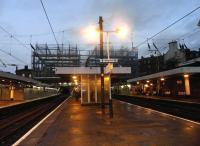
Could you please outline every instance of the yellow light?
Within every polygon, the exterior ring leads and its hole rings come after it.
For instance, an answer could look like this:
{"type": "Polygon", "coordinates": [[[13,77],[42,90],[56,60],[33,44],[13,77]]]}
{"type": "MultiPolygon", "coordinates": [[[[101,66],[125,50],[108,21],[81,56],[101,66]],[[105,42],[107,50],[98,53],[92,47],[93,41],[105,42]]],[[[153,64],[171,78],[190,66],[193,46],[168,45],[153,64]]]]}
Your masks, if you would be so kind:
{"type": "Polygon", "coordinates": [[[184,74],[184,78],[188,78],[190,76],[188,74],[184,74]]]}
{"type": "Polygon", "coordinates": [[[148,83],[149,83],[149,80],[145,81],[148,83]]]}
{"type": "Polygon", "coordinates": [[[137,82],[137,86],[138,85],[141,83],[137,82]]]}
{"type": "Polygon", "coordinates": [[[131,85],[130,84],[126,85],[129,87],[127,88],[131,88],[131,85]]]}
{"type": "Polygon", "coordinates": [[[108,81],[109,79],[109,77],[105,77],[104,79],[108,81]]]}
{"type": "Polygon", "coordinates": [[[86,41],[91,42],[97,42],[99,37],[99,32],[96,27],[96,26],[91,25],[89,26],[83,31],[83,35],[86,40],[86,41]]]}
{"type": "Polygon", "coordinates": [[[153,86],[152,82],[150,85],[153,86]]]}
{"type": "Polygon", "coordinates": [[[77,79],[77,77],[75,76],[71,77],[74,79],[77,79]]]}
{"type": "Polygon", "coordinates": [[[161,81],[164,81],[166,79],[162,78],[161,77],[161,81]]]}
{"type": "Polygon", "coordinates": [[[148,84],[143,85],[146,87],[149,87],[148,84]]]}
{"type": "Polygon", "coordinates": [[[120,38],[126,38],[128,34],[128,27],[126,25],[122,25],[122,26],[117,28],[116,31],[115,31],[120,38]]]}

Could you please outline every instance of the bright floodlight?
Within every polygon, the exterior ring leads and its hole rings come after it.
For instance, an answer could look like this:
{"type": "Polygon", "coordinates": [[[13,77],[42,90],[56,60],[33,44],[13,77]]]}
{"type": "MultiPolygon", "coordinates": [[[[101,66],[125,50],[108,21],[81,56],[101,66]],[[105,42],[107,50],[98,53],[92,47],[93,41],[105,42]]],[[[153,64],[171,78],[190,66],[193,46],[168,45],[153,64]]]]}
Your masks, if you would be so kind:
{"type": "Polygon", "coordinates": [[[118,27],[116,30],[116,32],[120,38],[124,38],[127,37],[128,33],[128,28],[125,24],[124,26],[118,27]]]}
{"type": "Polygon", "coordinates": [[[99,33],[96,27],[96,26],[91,25],[89,26],[84,30],[83,35],[85,37],[86,41],[90,42],[94,42],[98,41],[99,35],[99,33]]]}

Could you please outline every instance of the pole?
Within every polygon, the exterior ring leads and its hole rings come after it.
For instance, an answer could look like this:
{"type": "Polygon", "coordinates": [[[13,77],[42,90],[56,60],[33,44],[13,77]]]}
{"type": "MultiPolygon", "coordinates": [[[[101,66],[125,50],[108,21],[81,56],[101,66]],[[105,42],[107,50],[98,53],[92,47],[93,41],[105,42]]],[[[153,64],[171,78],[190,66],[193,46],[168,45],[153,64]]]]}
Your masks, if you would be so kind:
{"type": "MultiPolygon", "coordinates": [[[[109,72],[109,114],[110,118],[113,118],[113,108],[112,103],[111,88],[111,69],[109,72]]],[[[109,39],[109,32],[106,32],[106,39],[107,53],[108,60],[110,61],[110,49],[109,42],[110,44],[109,39]]],[[[110,66],[110,63],[107,64],[110,66]]]]}
{"type": "MultiPolygon", "coordinates": [[[[102,16],[99,16],[99,25],[100,39],[100,59],[103,59],[104,57],[103,42],[103,20],[102,16]]],[[[100,65],[102,66],[100,66],[101,68],[101,108],[104,109],[105,109],[105,105],[104,92],[104,66],[103,61],[100,65]]]]}

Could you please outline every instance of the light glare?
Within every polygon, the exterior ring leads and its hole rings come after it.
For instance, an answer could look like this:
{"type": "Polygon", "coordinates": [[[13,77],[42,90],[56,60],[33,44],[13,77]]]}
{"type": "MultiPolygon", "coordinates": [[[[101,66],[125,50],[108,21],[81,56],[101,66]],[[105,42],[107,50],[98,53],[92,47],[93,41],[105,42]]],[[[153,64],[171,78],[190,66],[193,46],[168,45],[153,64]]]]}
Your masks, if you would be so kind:
{"type": "Polygon", "coordinates": [[[97,42],[99,37],[99,33],[96,27],[96,26],[91,25],[89,26],[83,31],[83,35],[86,40],[86,41],[91,42],[97,42]]]}

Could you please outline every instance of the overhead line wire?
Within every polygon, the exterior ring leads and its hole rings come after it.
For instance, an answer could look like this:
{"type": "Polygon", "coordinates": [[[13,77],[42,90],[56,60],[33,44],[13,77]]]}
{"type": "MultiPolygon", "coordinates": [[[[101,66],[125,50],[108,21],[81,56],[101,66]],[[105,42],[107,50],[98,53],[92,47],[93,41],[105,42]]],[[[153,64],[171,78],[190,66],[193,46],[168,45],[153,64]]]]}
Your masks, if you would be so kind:
{"type": "Polygon", "coordinates": [[[59,44],[55,35],[55,33],[53,29],[53,27],[48,16],[47,12],[43,3],[42,0],[40,0],[42,6],[46,17],[48,22],[53,35],[57,45],[59,48],[59,44]]]}
{"type": "Polygon", "coordinates": [[[182,17],[172,23],[160,31],[148,38],[148,39],[138,44],[136,47],[138,47],[142,45],[147,42],[147,40],[151,40],[152,39],[158,35],[171,27],[180,21],[193,13],[199,9],[200,9],[200,6],[198,6],[198,7],[188,13],[182,17]]]}
{"type": "Polygon", "coordinates": [[[9,53],[4,50],[0,49],[1,53],[2,51],[3,53],[8,55],[21,62],[25,64],[28,64],[19,58],[9,53]]]}
{"type": "Polygon", "coordinates": [[[21,43],[19,44],[26,48],[29,49],[25,44],[13,35],[9,32],[3,27],[0,25],[0,29],[2,30],[14,39],[18,42],[21,43]]]}
{"type": "MultiPolygon", "coordinates": [[[[2,30],[10,36],[12,36],[12,38],[16,40],[18,43],[19,41],[19,44],[28,49],[29,49],[25,44],[13,35],[9,32],[3,27],[0,25],[0,29],[2,30]]],[[[8,55],[21,62],[25,64],[27,64],[27,63],[15,56],[1,49],[0,50],[0,51],[8,55]]]]}

